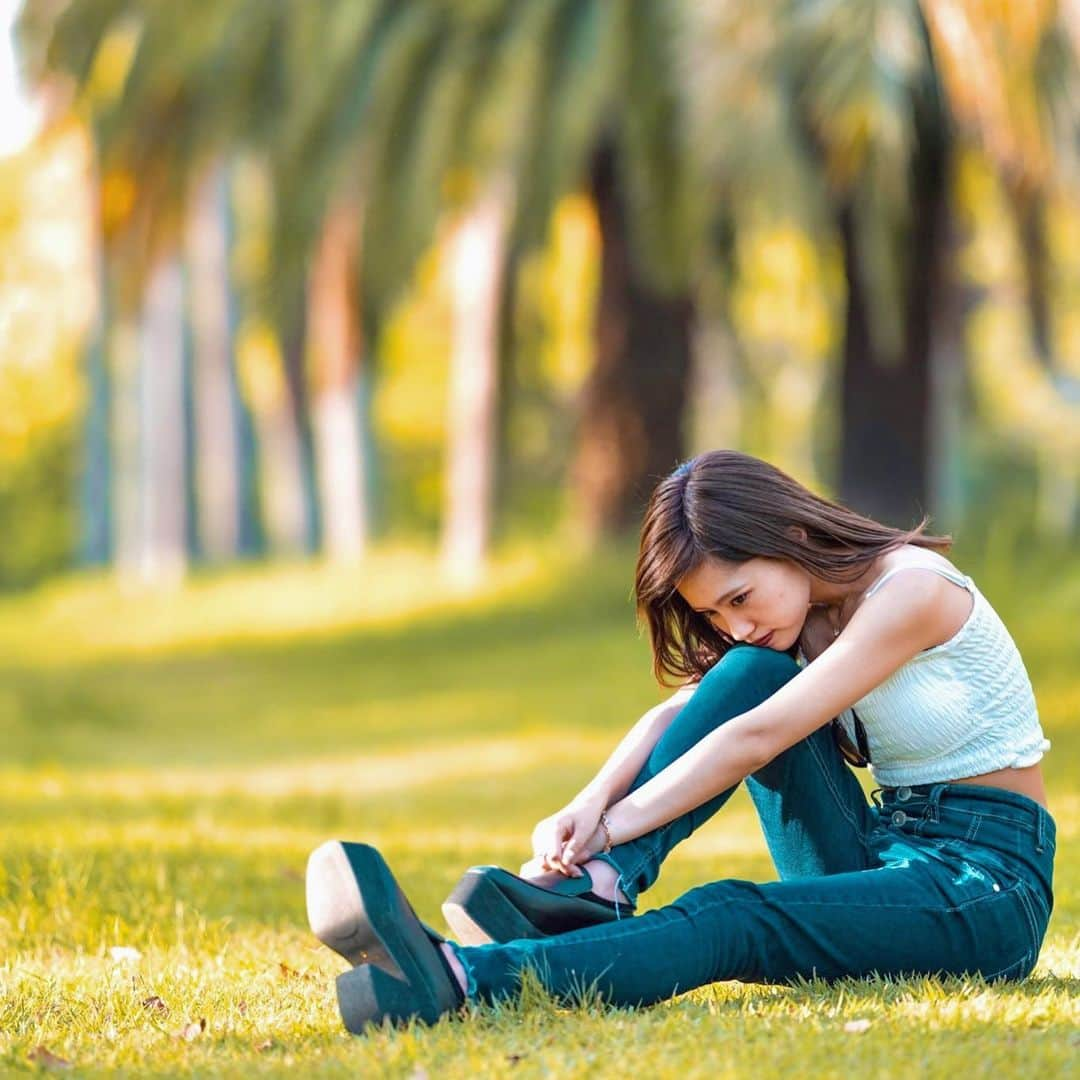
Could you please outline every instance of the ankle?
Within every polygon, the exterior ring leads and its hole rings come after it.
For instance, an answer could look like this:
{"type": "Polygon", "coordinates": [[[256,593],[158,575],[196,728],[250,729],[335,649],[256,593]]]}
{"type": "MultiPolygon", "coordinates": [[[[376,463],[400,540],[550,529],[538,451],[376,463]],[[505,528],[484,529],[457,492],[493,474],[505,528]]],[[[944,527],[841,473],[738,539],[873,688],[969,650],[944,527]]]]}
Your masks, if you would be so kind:
{"type": "Polygon", "coordinates": [[[439,946],[445,956],[446,961],[458,983],[463,996],[467,996],[467,979],[463,965],[453,949],[449,944],[444,942],[439,946]]]}
{"type": "Polygon", "coordinates": [[[584,867],[588,872],[593,884],[593,892],[602,898],[624,904],[630,904],[629,899],[619,886],[620,874],[611,864],[604,860],[592,859],[587,862],[584,867]]]}

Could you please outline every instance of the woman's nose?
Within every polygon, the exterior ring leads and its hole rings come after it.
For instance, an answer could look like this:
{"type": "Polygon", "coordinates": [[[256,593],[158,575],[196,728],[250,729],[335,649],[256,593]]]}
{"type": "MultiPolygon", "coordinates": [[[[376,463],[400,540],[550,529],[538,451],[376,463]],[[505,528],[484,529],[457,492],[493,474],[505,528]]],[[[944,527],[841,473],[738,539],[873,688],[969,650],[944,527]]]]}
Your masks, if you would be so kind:
{"type": "Polygon", "coordinates": [[[731,625],[730,632],[731,636],[737,641],[742,642],[753,636],[754,624],[745,621],[737,622],[733,621],[731,625]]]}

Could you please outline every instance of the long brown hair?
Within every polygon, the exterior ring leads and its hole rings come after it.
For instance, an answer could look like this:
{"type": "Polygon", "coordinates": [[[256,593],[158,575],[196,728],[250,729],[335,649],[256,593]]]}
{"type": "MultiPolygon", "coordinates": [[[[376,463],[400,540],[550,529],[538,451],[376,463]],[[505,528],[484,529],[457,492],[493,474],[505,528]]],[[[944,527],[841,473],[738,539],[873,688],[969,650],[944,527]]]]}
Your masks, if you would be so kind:
{"type": "Polygon", "coordinates": [[[941,552],[951,548],[951,537],[924,534],[927,516],[911,531],[889,527],[819,496],[767,462],[729,449],[703,453],[682,465],[657,485],[650,499],[642,527],[635,582],[635,596],[639,618],[649,626],[655,676],[663,684],[700,678],[734,644],[678,594],[676,584],[710,556],[736,564],[757,557],[789,560],[820,579],[838,583],[856,580],[876,557],[909,543],[941,552]]]}

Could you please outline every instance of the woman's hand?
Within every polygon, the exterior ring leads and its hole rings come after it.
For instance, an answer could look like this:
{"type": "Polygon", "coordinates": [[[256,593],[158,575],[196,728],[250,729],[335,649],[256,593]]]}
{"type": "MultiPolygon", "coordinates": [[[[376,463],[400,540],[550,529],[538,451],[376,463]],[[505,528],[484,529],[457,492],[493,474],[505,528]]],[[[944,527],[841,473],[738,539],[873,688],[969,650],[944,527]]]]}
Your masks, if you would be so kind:
{"type": "Polygon", "coordinates": [[[532,835],[534,862],[547,870],[555,870],[572,877],[582,876],[578,864],[587,860],[594,852],[590,850],[591,843],[598,831],[600,816],[605,807],[598,801],[570,804],[537,824],[532,835]]]}

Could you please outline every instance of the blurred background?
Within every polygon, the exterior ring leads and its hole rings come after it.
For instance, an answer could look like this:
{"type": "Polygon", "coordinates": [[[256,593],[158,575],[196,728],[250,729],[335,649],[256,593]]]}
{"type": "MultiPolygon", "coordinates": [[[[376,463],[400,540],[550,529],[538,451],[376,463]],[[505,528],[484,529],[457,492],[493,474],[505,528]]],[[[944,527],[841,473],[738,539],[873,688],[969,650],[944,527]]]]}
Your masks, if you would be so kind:
{"type": "Polygon", "coordinates": [[[930,512],[936,526],[1006,548],[1075,543],[1080,517],[1080,78],[1080,6],[1073,0],[758,0],[754,3],[605,0],[229,0],[199,5],[132,0],[2,0],[4,47],[0,77],[0,589],[22,589],[77,567],[106,567],[132,585],[173,585],[197,568],[298,558],[355,566],[377,549],[403,544],[431,553],[447,582],[482,584],[499,546],[545,541],[585,548],[634,531],[651,485],[691,452],[727,445],[766,457],[810,485],[897,526],[930,512]]]}
{"type": "MultiPolygon", "coordinates": [[[[177,1075],[141,1019],[148,992],[235,1028],[257,975],[263,1018],[300,1008],[283,972],[319,964],[303,915],[305,855],[330,835],[376,843],[428,918],[469,863],[520,864],[534,823],[568,799],[658,693],[630,598],[638,521],[653,483],[691,453],[725,445],[763,456],[811,487],[899,527],[930,515],[1014,634],[1032,678],[1051,750],[1044,763],[1061,853],[1046,972],[1080,975],[1080,758],[1080,0],[0,0],[0,956],[0,1066],[22,1067],[35,1046],[145,1074],[177,1075]],[[136,993],[110,967],[114,947],[141,949],[155,981],[136,993]],[[97,1036],[104,1003],[132,1023],[105,1050],[97,1036]]],[[[648,905],[721,875],[767,881],[774,869],[742,791],[717,820],[678,849],[648,905]]],[[[304,996],[298,1045],[322,1049],[338,1026],[331,1000],[304,996]]],[[[865,1043],[821,1044],[829,1062],[865,1067],[865,1043]]],[[[911,1045],[929,1039],[919,1002],[911,1045]]]]}

